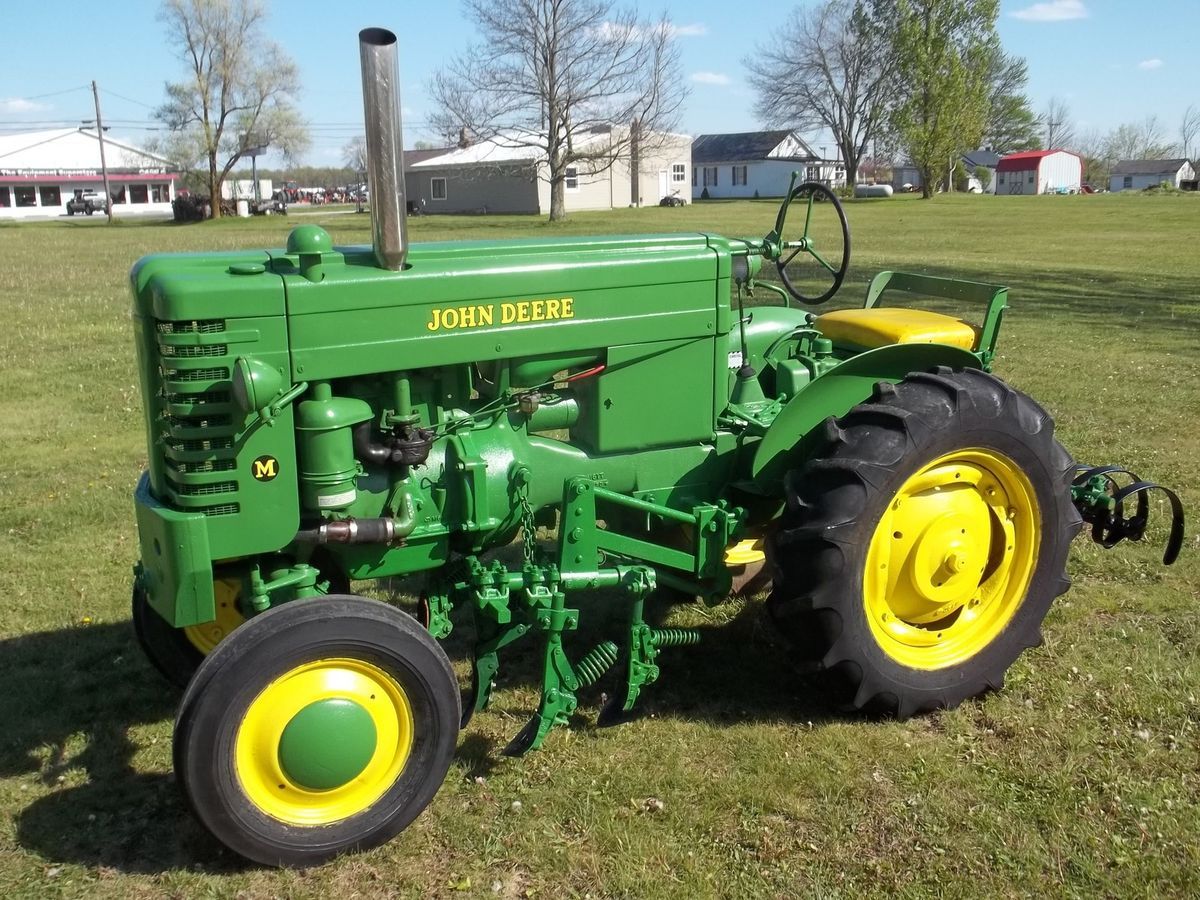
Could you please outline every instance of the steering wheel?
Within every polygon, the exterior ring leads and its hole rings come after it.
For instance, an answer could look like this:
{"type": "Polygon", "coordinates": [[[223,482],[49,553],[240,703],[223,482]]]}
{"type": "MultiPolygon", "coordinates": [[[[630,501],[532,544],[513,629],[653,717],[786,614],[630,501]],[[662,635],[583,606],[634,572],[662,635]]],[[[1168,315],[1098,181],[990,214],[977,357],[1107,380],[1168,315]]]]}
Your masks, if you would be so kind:
{"type": "Polygon", "coordinates": [[[777,219],[774,234],[779,241],[780,252],[776,262],[780,278],[789,293],[799,302],[810,305],[822,304],[832,298],[840,288],[847,274],[851,253],[851,238],[848,222],[842,205],[834,192],[824,184],[809,181],[795,186],[781,205],[777,219]],[[810,235],[813,206],[815,200],[827,200],[831,202],[839,218],[843,237],[843,246],[839,265],[834,266],[819,253],[810,235]],[[793,283],[787,268],[801,252],[807,253],[832,276],[832,284],[823,294],[813,297],[802,294],[793,283]],[[807,197],[803,234],[799,239],[787,241],[782,239],[787,211],[795,200],[807,197]]]}

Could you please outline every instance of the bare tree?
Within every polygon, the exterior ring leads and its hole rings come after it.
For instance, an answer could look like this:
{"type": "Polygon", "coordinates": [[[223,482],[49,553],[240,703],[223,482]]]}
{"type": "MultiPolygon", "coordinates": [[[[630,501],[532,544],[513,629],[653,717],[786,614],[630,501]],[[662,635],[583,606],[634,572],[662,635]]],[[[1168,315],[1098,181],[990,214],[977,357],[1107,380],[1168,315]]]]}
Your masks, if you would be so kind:
{"type": "Polygon", "coordinates": [[[1191,159],[1190,154],[1192,147],[1192,142],[1200,131],[1200,110],[1190,104],[1182,115],[1179,133],[1181,140],[1181,153],[1184,158],[1191,159]]]}
{"type": "Polygon", "coordinates": [[[1108,156],[1107,135],[1096,128],[1091,128],[1078,136],[1074,142],[1074,148],[1083,158],[1083,181],[1094,186],[1107,186],[1114,161],[1108,156]]]}
{"type": "Polygon", "coordinates": [[[367,170],[367,148],[365,138],[360,135],[349,140],[342,148],[345,166],[362,177],[367,170]]]}
{"type": "Polygon", "coordinates": [[[1040,119],[1046,135],[1046,148],[1051,149],[1059,149],[1067,147],[1073,144],[1075,140],[1075,127],[1071,117],[1070,105],[1066,100],[1053,96],[1048,102],[1044,113],[1040,119]]]}
{"type": "Polygon", "coordinates": [[[466,0],[467,16],[476,22],[482,40],[455,58],[434,77],[430,90],[439,111],[432,116],[435,131],[476,141],[492,140],[504,148],[533,150],[540,159],[536,170],[550,184],[550,221],[564,219],[567,170],[573,166],[592,174],[610,169],[619,159],[647,152],[677,126],[680,109],[687,92],[681,76],[674,29],[665,19],[655,22],[640,20],[635,9],[617,9],[610,0],[466,0]]]}
{"type": "Polygon", "coordinates": [[[1175,150],[1175,146],[1166,140],[1164,127],[1156,116],[1151,115],[1139,123],[1126,123],[1111,131],[1105,141],[1105,154],[1111,161],[1142,159],[1160,159],[1169,158],[1175,150]]]}
{"type": "Polygon", "coordinates": [[[872,22],[863,0],[828,0],[814,8],[796,8],[790,21],[781,28],[745,62],[760,98],[755,110],[764,122],[805,130],[825,129],[831,132],[845,164],[848,183],[856,183],[860,164],[873,138],[883,129],[887,114],[887,89],[892,70],[892,56],[885,30],[872,22]]]}
{"type": "Polygon", "coordinates": [[[292,101],[299,87],[296,65],[265,34],[266,7],[258,0],[164,0],[157,17],[165,25],[169,44],[185,64],[186,78],[166,85],[167,100],[154,113],[172,132],[163,146],[184,167],[206,167],[213,218],[220,217],[220,192],[224,179],[251,146],[269,145],[290,160],[307,147],[308,137],[292,101]]]}

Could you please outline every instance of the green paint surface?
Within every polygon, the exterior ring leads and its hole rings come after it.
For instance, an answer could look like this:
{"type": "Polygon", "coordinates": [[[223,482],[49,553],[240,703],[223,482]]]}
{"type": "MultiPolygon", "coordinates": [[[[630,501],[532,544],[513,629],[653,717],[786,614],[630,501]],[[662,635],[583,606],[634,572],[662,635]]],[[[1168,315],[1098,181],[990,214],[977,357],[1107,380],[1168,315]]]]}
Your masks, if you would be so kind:
{"type": "Polygon", "coordinates": [[[348,783],[365,769],[377,747],[377,731],[369,712],[356,702],[346,699],[330,698],[311,703],[294,716],[283,731],[278,748],[279,762],[284,772],[294,783],[314,791],[327,791],[348,783]]]}

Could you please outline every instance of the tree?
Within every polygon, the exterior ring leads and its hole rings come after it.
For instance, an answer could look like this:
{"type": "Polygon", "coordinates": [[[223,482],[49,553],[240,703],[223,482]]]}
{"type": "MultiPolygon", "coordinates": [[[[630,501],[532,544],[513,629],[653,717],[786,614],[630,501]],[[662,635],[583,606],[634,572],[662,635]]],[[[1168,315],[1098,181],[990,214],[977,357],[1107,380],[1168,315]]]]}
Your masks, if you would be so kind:
{"type": "Polygon", "coordinates": [[[1175,150],[1174,146],[1166,141],[1163,126],[1156,116],[1151,115],[1139,123],[1128,123],[1120,125],[1107,136],[1104,146],[1105,156],[1113,162],[1128,159],[1160,159],[1169,158],[1175,150]]]}
{"type": "Polygon", "coordinates": [[[1042,117],[1041,122],[1046,134],[1046,148],[1051,149],[1059,149],[1071,146],[1075,141],[1075,131],[1074,124],[1071,118],[1069,104],[1066,100],[1053,96],[1048,102],[1042,117]]]}
{"type": "Polygon", "coordinates": [[[1103,188],[1108,186],[1113,161],[1108,157],[1106,145],[1107,135],[1093,127],[1080,135],[1075,141],[1075,148],[1083,158],[1083,182],[1103,188]]]}
{"type": "Polygon", "coordinates": [[[863,0],[827,0],[815,8],[796,8],[790,21],[777,31],[773,40],[756,48],[756,56],[744,60],[760,98],[755,109],[762,121],[803,130],[823,129],[831,132],[845,164],[848,183],[856,183],[860,166],[872,140],[886,124],[892,58],[885,30],[873,22],[863,0]]]}
{"type": "Polygon", "coordinates": [[[1181,155],[1187,159],[1191,159],[1190,153],[1193,141],[1200,132],[1200,110],[1190,104],[1182,115],[1179,134],[1181,139],[1181,155]]]}
{"type": "Polygon", "coordinates": [[[632,158],[656,147],[675,126],[687,91],[680,69],[674,29],[666,20],[651,22],[639,19],[634,9],[616,9],[610,0],[466,0],[467,17],[475,21],[482,40],[451,60],[434,78],[429,90],[439,111],[431,117],[437,133],[475,141],[493,140],[505,148],[534,151],[540,159],[534,171],[550,184],[550,221],[565,218],[565,188],[569,167],[592,174],[608,170],[622,157],[632,158]]]}
{"type": "Polygon", "coordinates": [[[1028,69],[1025,59],[1006,54],[997,40],[989,51],[989,108],[982,141],[996,153],[1002,155],[1022,150],[1034,149],[1040,146],[1040,131],[1038,119],[1025,92],[1028,76],[1028,69]]]}
{"type": "Polygon", "coordinates": [[[365,138],[361,136],[356,136],[346,143],[342,149],[345,167],[356,173],[359,177],[363,177],[367,170],[367,148],[365,138]]]}
{"type": "Polygon", "coordinates": [[[897,101],[889,118],[904,148],[921,175],[923,197],[931,197],[937,183],[946,183],[952,161],[963,149],[978,146],[986,125],[989,107],[989,65],[996,39],[995,24],[998,11],[997,0],[897,0],[891,42],[895,65],[897,101]]]}
{"type": "Polygon", "coordinates": [[[298,73],[295,64],[265,34],[266,8],[259,0],[164,0],[157,17],[166,27],[168,42],[185,65],[186,75],[181,81],[166,84],[167,100],[154,114],[172,132],[164,145],[172,157],[185,167],[206,168],[213,219],[220,216],[220,195],[222,182],[251,146],[267,144],[290,160],[307,147],[307,133],[292,102],[298,90],[298,73]]]}

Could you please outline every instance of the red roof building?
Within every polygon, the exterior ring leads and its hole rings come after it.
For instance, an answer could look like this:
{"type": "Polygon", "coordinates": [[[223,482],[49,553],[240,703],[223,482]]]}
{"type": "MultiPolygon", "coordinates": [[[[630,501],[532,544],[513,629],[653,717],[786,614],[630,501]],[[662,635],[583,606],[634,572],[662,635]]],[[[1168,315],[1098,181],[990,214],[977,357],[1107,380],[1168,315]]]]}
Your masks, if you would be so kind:
{"type": "Polygon", "coordinates": [[[1039,150],[1010,154],[1001,158],[996,169],[996,191],[997,195],[1010,194],[1078,193],[1082,182],[1082,159],[1078,154],[1064,150],[1039,150]]]}

